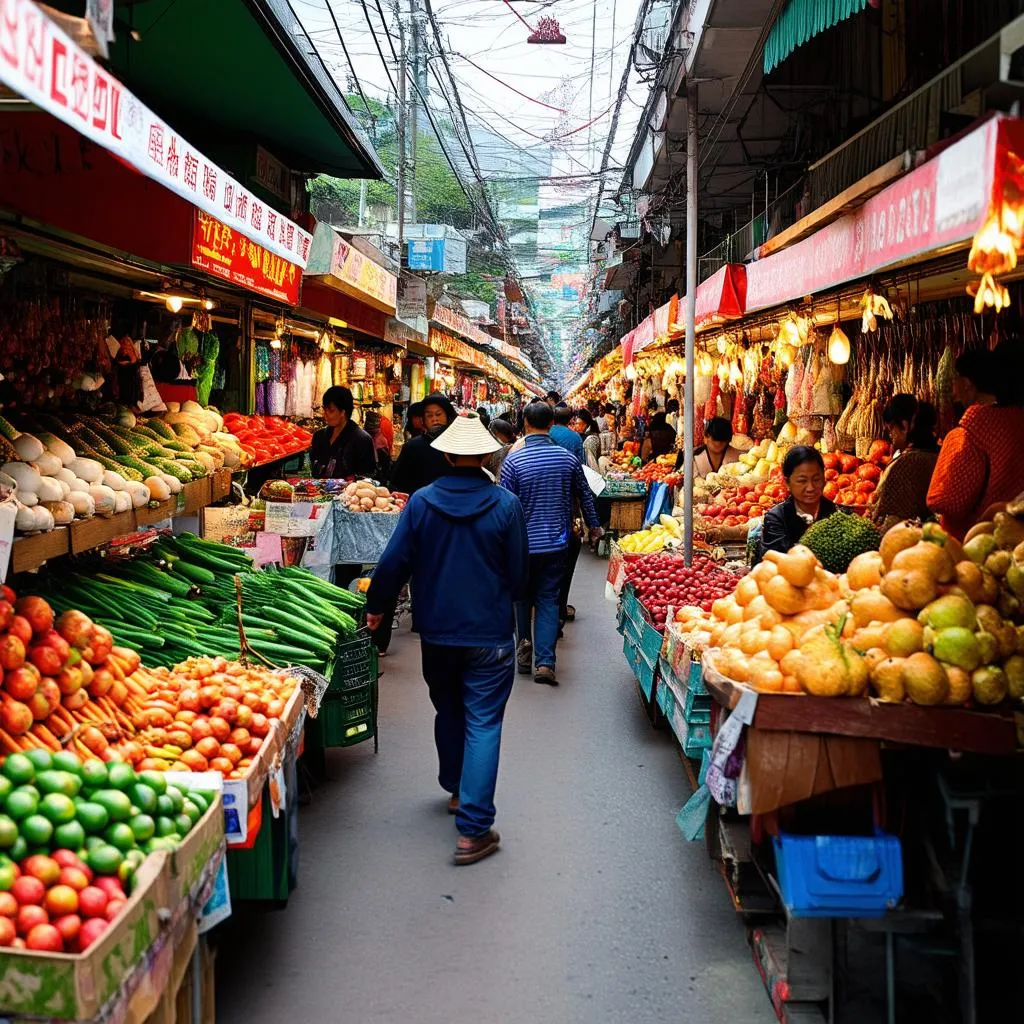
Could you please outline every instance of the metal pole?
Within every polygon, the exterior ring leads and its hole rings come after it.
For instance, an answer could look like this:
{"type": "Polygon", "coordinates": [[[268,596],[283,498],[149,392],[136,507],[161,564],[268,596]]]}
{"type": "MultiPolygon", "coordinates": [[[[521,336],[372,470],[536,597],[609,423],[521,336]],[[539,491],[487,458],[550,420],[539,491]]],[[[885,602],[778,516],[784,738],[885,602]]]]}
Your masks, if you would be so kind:
{"type": "Polygon", "coordinates": [[[365,178],[360,181],[360,196],[359,203],[358,226],[363,228],[366,215],[367,195],[367,181],[365,178]]]}
{"type": "MultiPolygon", "coordinates": [[[[417,219],[415,189],[416,164],[417,160],[418,108],[419,101],[416,89],[411,97],[410,118],[410,136],[408,148],[409,158],[408,178],[409,200],[409,214],[411,222],[415,223],[417,219]]],[[[416,0],[409,0],[410,25],[411,29],[411,59],[413,82],[418,88],[421,84],[420,63],[419,26],[417,21],[416,0]]]]}
{"type": "Polygon", "coordinates": [[[396,7],[396,18],[398,26],[399,36],[398,99],[397,139],[398,145],[397,176],[396,186],[397,194],[397,236],[400,266],[405,262],[403,258],[406,197],[405,183],[406,145],[406,88],[407,60],[405,34],[402,22],[401,10],[396,7]]]}
{"type": "Polygon", "coordinates": [[[695,309],[697,278],[697,106],[698,89],[695,83],[687,83],[687,166],[686,177],[687,191],[686,214],[686,271],[685,352],[686,374],[684,397],[684,561],[686,566],[691,566],[693,551],[694,403],[695,377],[695,309]]]}

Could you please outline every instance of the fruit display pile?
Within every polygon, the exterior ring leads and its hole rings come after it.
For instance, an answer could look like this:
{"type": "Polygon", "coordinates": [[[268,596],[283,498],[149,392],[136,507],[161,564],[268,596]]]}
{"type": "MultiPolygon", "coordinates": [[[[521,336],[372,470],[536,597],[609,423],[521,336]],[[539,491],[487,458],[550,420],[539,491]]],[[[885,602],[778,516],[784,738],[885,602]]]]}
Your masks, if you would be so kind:
{"type": "Polygon", "coordinates": [[[240,446],[255,466],[283,458],[308,450],[312,439],[312,432],[283,418],[271,416],[248,416],[237,413],[227,413],[224,418],[224,427],[236,437],[240,446]]]}
{"type": "Polygon", "coordinates": [[[243,592],[243,623],[249,648],[276,665],[300,664],[324,673],[329,669],[339,639],[353,635],[365,598],[328,583],[301,567],[255,570],[249,556],[234,547],[184,533],[174,537],[163,535],[138,558],[102,561],[102,572],[43,575],[34,589],[59,611],[82,610],[110,633],[117,643],[138,650],[145,666],[170,666],[191,657],[210,654],[232,659],[240,657],[235,577],[241,577],[243,592]]]}
{"type": "Polygon", "coordinates": [[[650,483],[663,482],[672,487],[678,486],[682,481],[682,473],[675,470],[676,454],[672,453],[665,455],[659,456],[631,474],[632,478],[650,483]]]}
{"type": "Polygon", "coordinates": [[[696,503],[696,513],[705,528],[718,526],[735,527],[745,525],[750,519],[760,517],[770,508],[788,496],[788,490],[783,482],[780,469],[773,472],[775,478],[769,482],[758,482],[751,485],[739,484],[733,488],[720,490],[716,496],[703,502],[696,503]]]}
{"type": "Polygon", "coordinates": [[[713,603],[710,613],[698,606],[680,608],[675,625],[698,648],[717,649],[713,665],[725,675],[767,692],[805,693],[824,697],[873,695],[884,701],[908,700],[920,705],[996,705],[1007,699],[1024,700],[1024,627],[1018,624],[1022,610],[1012,584],[1024,585],[1024,523],[1008,512],[981,526],[963,546],[934,524],[899,523],[885,533],[878,550],[857,554],[841,576],[826,571],[809,548],[799,544],[784,556],[772,551],[725,597],[713,603]]]}
{"type": "Polygon", "coordinates": [[[696,554],[690,567],[686,567],[680,557],[666,554],[653,554],[629,562],[626,569],[626,581],[635,588],[638,598],[650,615],[652,622],[660,631],[664,630],[669,608],[684,606],[698,607],[710,612],[714,601],[733,591],[736,579],[733,574],[723,569],[706,556],[696,554]]]}
{"type": "Polygon", "coordinates": [[[372,481],[360,480],[348,484],[342,495],[345,506],[351,512],[397,513],[403,509],[409,498],[408,494],[389,491],[386,487],[374,485],[372,481]]]}
{"type": "Polygon", "coordinates": [[[682,523],[672,516],[662,514],[657,523],[645,529],[622,537],[618,542],[622,551],[631,554],[647,554],[677,547],[683,540],[682,523]]]}
{"type": "Polygon", "coordinates": [[[215,794],[172,786],[159,772],[138,772],[126,764],[79,758],[69,751],[36,750],[8,755],[0,769],[0,946],[51,952],[84,952],[120,915],[131,892],[135,872],[149,852],[175,849],[216,798],[215,794]]]}
{"type": "Polygon", "coordinates": [[[801,543],[812,550],[824,568],[836,574],[846,571],[851,562],[856,556],[868,551],[877,550],[881,541],[881,534],[873,524],[861,516],[837,511],[831,515],[810,525],[801,539],[801,543]]]}
{"type": "Polygon", "coordinates": [[[137,702],[131,718],[136,734],[116,746],[120,754],[140,770],[217,771],[230,780],[245,777],[276,720],[281,719],[297,684],[294,678],[259,667],[250,667],[222,658],[194,658],[172,668],[138,669],[134,677],[146,687],[146,697],[137,702]]]}

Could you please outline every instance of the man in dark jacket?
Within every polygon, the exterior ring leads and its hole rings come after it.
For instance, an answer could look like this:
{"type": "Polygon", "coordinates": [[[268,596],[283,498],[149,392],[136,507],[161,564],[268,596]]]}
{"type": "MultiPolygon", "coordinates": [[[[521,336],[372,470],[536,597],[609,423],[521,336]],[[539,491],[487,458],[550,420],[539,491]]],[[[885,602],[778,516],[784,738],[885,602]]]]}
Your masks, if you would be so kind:
{"type": "Polygon", "coordinates": [[[432,442],[438,438],[456,418],[456,410],[450,401],[441,393],[433,393],[422,402],[425,433],[410,439],[403,447],[392,471],[390,489],[394,492],[411,495],[431,483],[446,472],[448,466],[442,453],[431,446],[432,442]]]}
{"type": "Polygon", "coordinates": [[[441,786],[450,793],[449,811],[455,814],[459,834],[455,852],[455,864],[470,864],[496,851],[500,840],[492,827],[495,815],[494,800],[503,716],[516,674],[513,603],[524,595],[528,571],[528,538],[520,499],[495,485],[481,467],[500,446],[475,416],[461,416],[433,444],[434,450],[445,455],[449,473],[413,494],[376,569],[367,597],[367,623],[373,630],[391,607],[401,587],[412,578],[413,629],[421,634],[422,671],[436,712],[435,733],[441,786]]]}

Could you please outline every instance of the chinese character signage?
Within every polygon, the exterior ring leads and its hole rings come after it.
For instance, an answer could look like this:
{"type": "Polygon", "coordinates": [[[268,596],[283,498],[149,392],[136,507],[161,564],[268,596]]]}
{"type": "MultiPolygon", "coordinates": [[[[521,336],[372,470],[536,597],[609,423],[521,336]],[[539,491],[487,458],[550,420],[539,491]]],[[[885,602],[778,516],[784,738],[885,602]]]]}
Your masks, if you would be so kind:
{"type": "Polygon", "coordinates": [[[192,253],[192,263],[194,267],[261,295],[292,305],[298,304],[302,271],[297,265],[268,250],[226,224],[196,209],[194,217],[192,253]]]}
{"type": "Polygon", "coordinates": [[[311,235],[285,216],[270,212],[265,204],[208,159],[143,104],[122,83],[98,65],[31,0],[0,0],[0,81],[10,89],[133,166],[137,170],[240,233],[248,235],[262,247],[304,268],[309,255],[311,235]]]}
{"type": "Polygon", "coordinates": [[[349,287],[343,289],[374,308],[393,315],[396,311],[397,291],[397,277],[359,251],[341,236],[336,236],[331,260],[330,275],[349,287]]]}

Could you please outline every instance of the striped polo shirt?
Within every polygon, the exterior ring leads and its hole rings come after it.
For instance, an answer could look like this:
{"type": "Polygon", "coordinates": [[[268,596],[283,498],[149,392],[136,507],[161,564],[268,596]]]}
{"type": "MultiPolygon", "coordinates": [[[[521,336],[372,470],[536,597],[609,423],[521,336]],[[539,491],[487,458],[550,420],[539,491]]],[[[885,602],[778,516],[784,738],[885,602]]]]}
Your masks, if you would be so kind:
{"type": "Polygon", "coordinates": [[[524,444],[505,458],[501,471],[501,485],[518,496],[525,512],[530,554],[537,554],[567,549],[570,536],[573,499],[579,498],[586,523],[593,528],[599,525],[594,499],[584,474],[581,462],[566,450],[553,442],[547,434],[531,434],[526,437],[524,444]]]}

